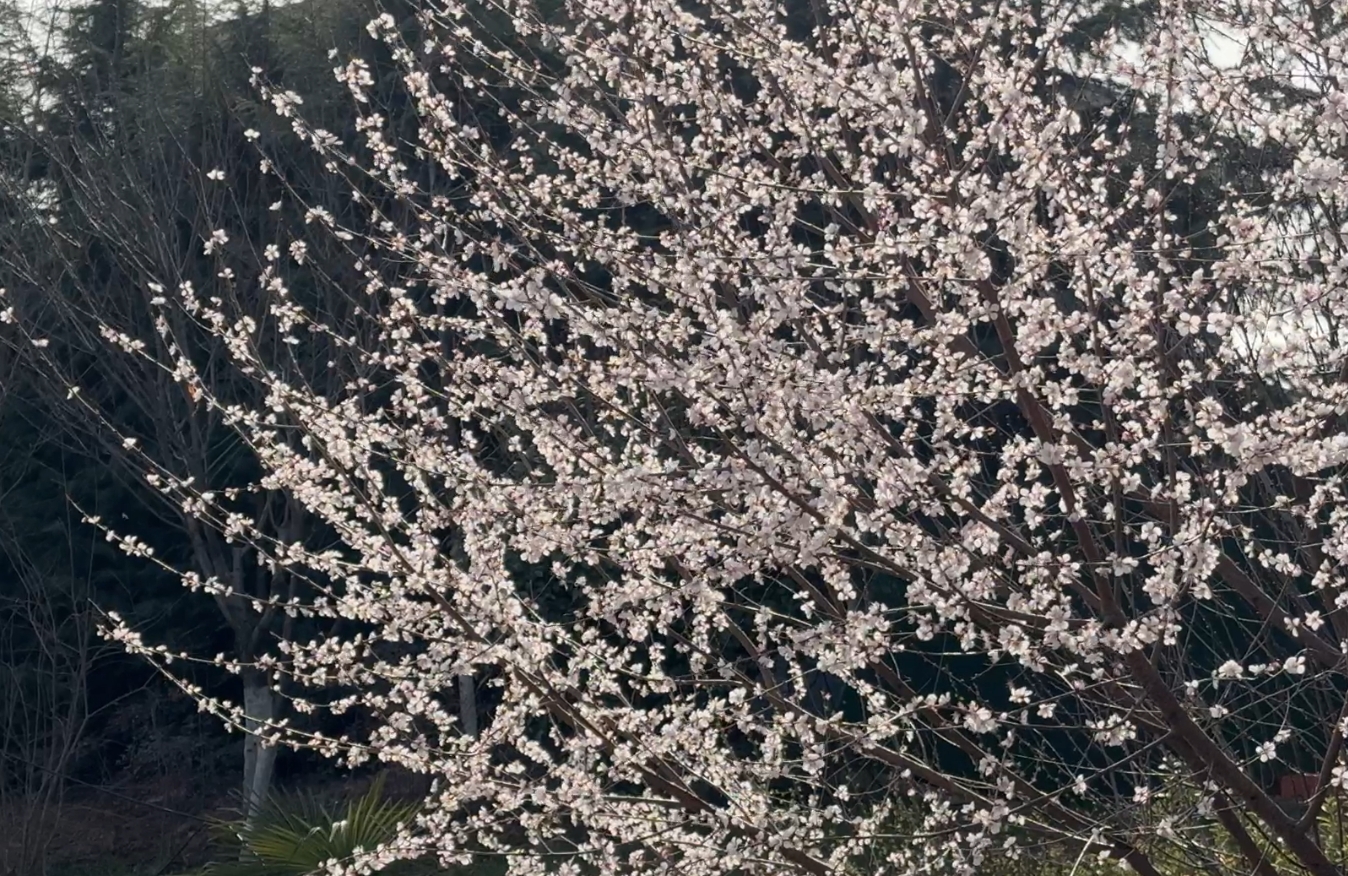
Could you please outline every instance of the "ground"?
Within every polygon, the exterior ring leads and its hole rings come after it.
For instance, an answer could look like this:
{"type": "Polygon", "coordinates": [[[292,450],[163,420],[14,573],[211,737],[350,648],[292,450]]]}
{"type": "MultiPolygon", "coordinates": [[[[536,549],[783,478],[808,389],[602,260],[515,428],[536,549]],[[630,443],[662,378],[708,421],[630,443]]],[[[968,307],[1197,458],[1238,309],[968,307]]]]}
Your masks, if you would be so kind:
{"type": "MultiPolygon", "coordinates": [[[[98,788],[76,786],[71,789],[55,821],[47,856],[47,876],[163,876],[194,871],[212,859],[212,823],[233,813],[236,802],[227,780],[195,781],[188,777],[168,777],[98,788]]],[[[6,861],[14,861],[21,838],[14,826],[24,823],[19,800],[0,806],[0,876],[7,876],[6,861]]],[[[338,776],[304,783],[298,790],[337,797],[362,792],[369,778],[351,779],[338,776]]],[[[417,780],[409,776],[392,776],[385,786],[388,793],[405,798],[416,791],[417,780]]]]}

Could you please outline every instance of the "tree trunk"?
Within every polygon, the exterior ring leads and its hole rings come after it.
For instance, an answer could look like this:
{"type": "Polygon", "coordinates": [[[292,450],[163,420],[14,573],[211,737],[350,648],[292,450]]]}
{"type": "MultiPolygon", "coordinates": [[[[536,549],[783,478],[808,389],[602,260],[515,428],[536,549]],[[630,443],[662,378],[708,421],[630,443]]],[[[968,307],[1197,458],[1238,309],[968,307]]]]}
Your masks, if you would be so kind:
{"type": "Polygon", "coordinates": [[[267,683],[265,677],[257,673],[245,673],[243,702],[245,713],[245,728],[247,732],[244,742],[244,786],[245,818],[250,824],[267,798],[273,774],[276,752],[275,747],[263,745],[256,733],[266,723],[276,718],[276,696],[267,683]]]}
{"type": "Polygon", "coordinates": [[[476,737],[478,733],[478,717],[475,694],[475,683],[472,674],[463,674],[458,676],[459,709],[461,724],[464,733],[470,737],[476,737]]]}

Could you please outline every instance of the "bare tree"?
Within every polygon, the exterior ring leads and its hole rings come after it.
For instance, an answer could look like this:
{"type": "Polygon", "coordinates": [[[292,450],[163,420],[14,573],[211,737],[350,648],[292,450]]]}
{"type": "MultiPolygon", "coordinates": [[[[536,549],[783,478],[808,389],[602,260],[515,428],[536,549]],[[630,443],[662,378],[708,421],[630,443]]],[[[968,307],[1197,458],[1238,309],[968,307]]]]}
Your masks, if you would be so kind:
{"type": "MultiPolygon", "coordinates": [[[[76,549],[76,540],[89,532],[74,519],[69,520],[65,555],[35,558],[17,536],[8,513],[0,522],[0,561],[6,578],[0,584],[0,808],[5,814],[7,828],[0,846],[0,870],[19,876],[37,876],[46,872],[47,857],[65,802],[70,768],[83,748],[89,723],[98,709],[89,704],[89,680],[98,663],[118,652],[96,634],[97,616],[89,597],[90,568],[80,565],[80,557],[89,552],[76,549]]],[[[7,464],[3,480],[6,493],[15,491],[14,476],[22,474],[20,465],[7,464]]]]}

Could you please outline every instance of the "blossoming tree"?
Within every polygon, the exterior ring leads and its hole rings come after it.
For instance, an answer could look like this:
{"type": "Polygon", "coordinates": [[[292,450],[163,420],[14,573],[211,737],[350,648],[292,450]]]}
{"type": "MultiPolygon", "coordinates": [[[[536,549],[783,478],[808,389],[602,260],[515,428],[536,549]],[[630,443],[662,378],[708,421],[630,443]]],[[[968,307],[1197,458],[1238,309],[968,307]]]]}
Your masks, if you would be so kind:
{"type": "MultiPolygon", "coordinates": [[[[388,198],[369,200],[380,257],[362,258],[364,339],[340,331],[288,294],[309,234],[344,234],[321,205],[257,267],[270,328],[198,290],[167,299],[218,337],[267,398],[252,409],[215,398],[189,358],[161,362],[244,435],[267,472],[262,487],[285,491],[340,538],[330,551],[267,539],[230,496],[161,475],[162,486],[198,514],[310,583],[282,609],[349,621],[348,633],[285,643],[261,668],[310,692],[296,708],[362,712],[364,730],[334,739],[278,722],[260,731],[270,743],[310,747],[356,764],[372,757],[436,777],[428,808],[374,864],[431,850],[448,862],[475,852],[511,852],[517,872],[734,873],[935,872],[1060,842],[1078,862],[1114,857],[1139,872],[1342,873],[1342,844],[1320,824],[1345,784],[1348,523],[1343,507],[1348,360],[1338,326],[1348,304],[1340,206],[1348,122],[1343,8],[1284,0],[1162,0],[1155,30],[1113,30],[1095,5],[1008,0],[873,2],[526,0],[442,0],[424,13],[425,42],[404,46],[392,18],[371,23],[393,45],[422,122],[416,144],[388,137],[359,60],[337,69],[366,110],[360,146],[305,126],[298,95],[268,93],[337,172],[382,181],[388,198]],[[318,339],[355,348],[344,386],[307,380],[285,357],[318,339]],[[487,685],[472,734],[448,702],[465,676],[487,685]],[[1276,797],[1272,779],[1289,771],[1314,777],[1297,808],[1276,797]],[[1243,149],[1271,159],[1248,173],[1231,156],[1243,149]]],[[[218,591],[227,583],[187,576],[190,587],[218,591]]],[[[123,627],[130,646],[165,656],[123,627]]],[[[242,724],[230,703],[203,704],[242,724]]]]}

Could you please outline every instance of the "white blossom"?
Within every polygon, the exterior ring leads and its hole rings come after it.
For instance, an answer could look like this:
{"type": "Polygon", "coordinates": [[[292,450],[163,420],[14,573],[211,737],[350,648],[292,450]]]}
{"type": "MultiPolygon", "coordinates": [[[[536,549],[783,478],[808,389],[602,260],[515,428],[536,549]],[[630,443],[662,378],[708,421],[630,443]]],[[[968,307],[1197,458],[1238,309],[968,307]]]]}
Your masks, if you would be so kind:
{"type": "Polygon", "coordinates": [[[202,251],[206,255],[210,255],[230,241],[228,235],[223,229],[215,229],[206,241],[202,251]]]}

